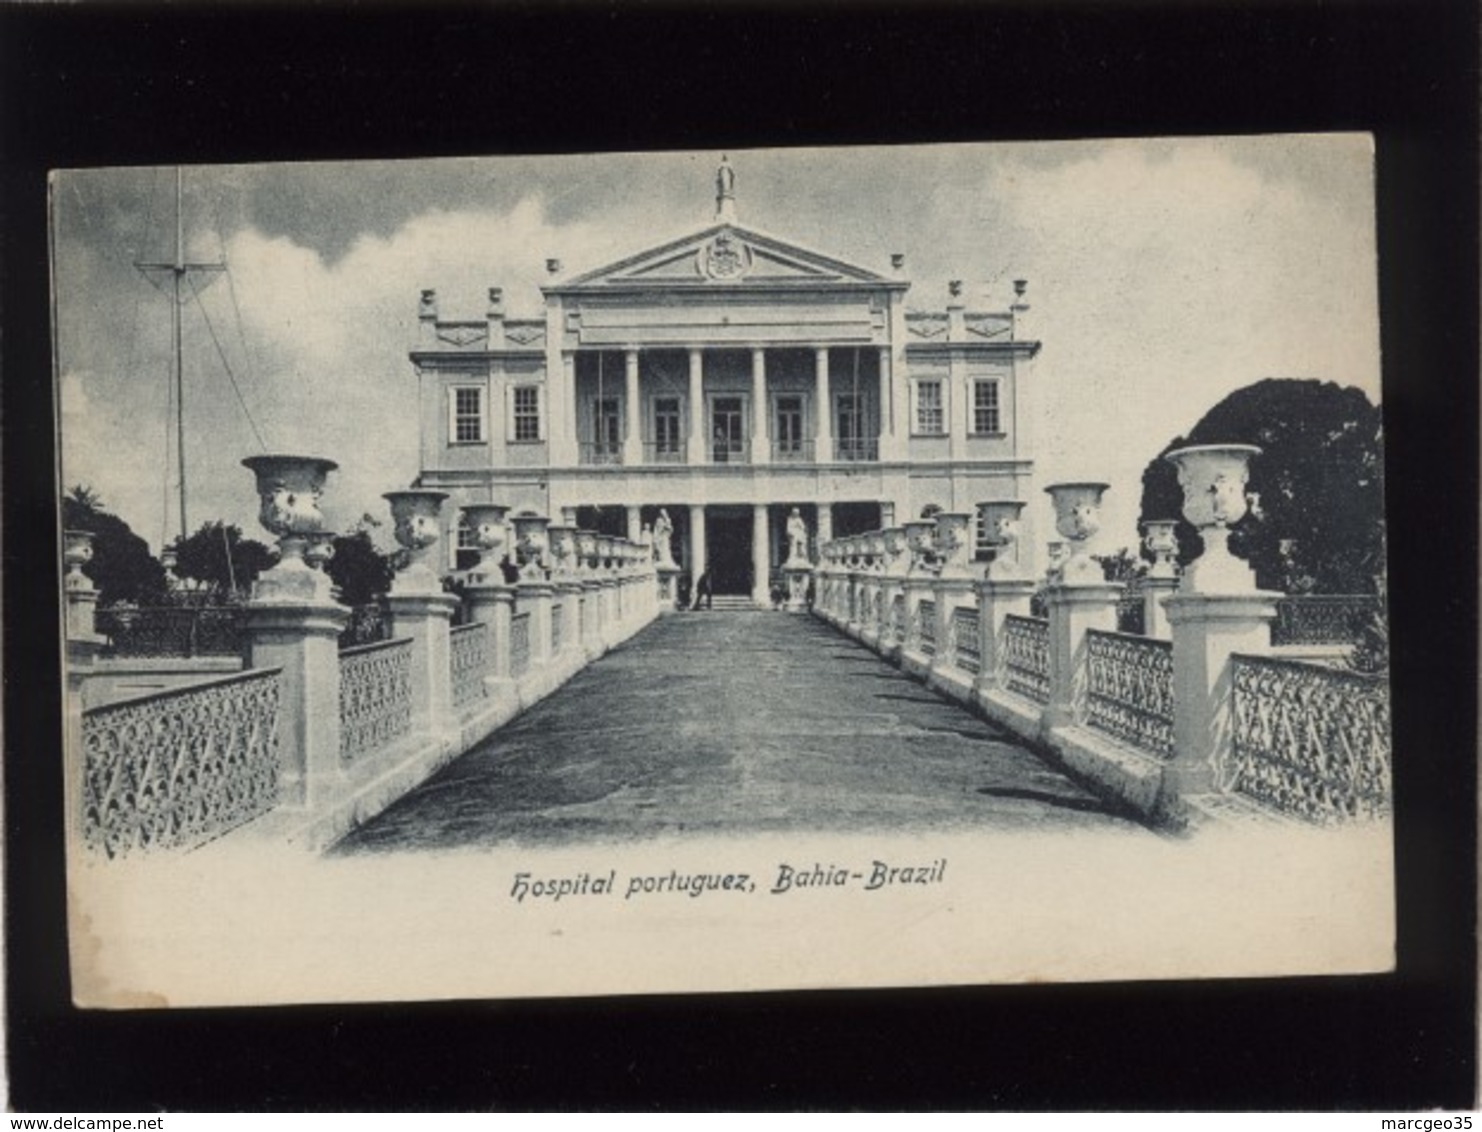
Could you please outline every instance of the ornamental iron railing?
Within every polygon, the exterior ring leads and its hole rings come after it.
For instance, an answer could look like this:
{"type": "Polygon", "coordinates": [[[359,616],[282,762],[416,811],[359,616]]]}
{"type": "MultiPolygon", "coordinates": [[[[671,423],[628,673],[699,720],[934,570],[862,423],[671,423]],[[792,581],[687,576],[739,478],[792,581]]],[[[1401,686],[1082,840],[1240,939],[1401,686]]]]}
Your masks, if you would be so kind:
{"type": "Polygon", "coordinates": [[[1140,636],[1146,634],[1145,617],[1146,607],[1143,595],[1129,592],[1118,599],[1116,608],[1117,628],[1118,633],[1140,636]]]}
{"type": "Polygon", "coordinates": [[[242,655],[245,643],[243,611],[241,607],[202,606],[196,607],[125,607],[98,610],[95,621],[96,630],[108,639],[101,655],[116,657],[159,658],[242,655]]]}
{"type": "Polygon", "coordinates": [[[281,670],[274,668],[249,672],[89,710],[83,714],[81,833],[87,849],[114,857],[154,849],[197,847],[271,810],[278,800],[281,768],[279,746],[281,670]]]}
{"type": "Polygon", "coordinates": [[[1278,646],[1325,645],[1352,645],[1358,640],[1365,626],[1381,610],[1379,598],[1371,595],[1292,595],[1277,601],[1277,617],[1271,628],[1271,643],[1278,646]]]}
{"type": "Polygon", "coordinates": [[[1320,825],[1383,816],[1390,808],[1391,753],[1390,708],[1387,683],[1383,679],[1319,665],[1272,658],[1237,654],[1232,658],[1231,691],[1232,736],[1228,761],[1221,769],[1221,785],[1282,812],[1320,825]]]}
{"type": "Polygon", "coordinates": [[[951,625],[954,663],[960,669],[975,674],[979,673],[981,666],[981,647],[979,617],[977,607],[956,607],[954,611],[951,625]]]}
{"type": "Polygon", "coordinates": [[[348,763],[381,750],[410,734],[412,722],[411,661],[412,643],[408,638],[343,649],[340,654],[340,755],[342,762],[348,763]]]}
{"type": "Polygon", "coordinates": [[[671,442],[645,442],[643,446],[645,464],[684,464],[688,461],[684,445],[679,441],[671,442]]]}
{"type": "Polygon", "coordinates": [[[514,677],[524,676],[529,669],[531,656],[530,621],[531,615],[528,610],[514,614],[511,624],[511,672],[514,677]]]}
{"type": "Polygon", "coordinates": [[[608,466],[621,465],[623,461],[622,445],[618,442],[579,442],[579,463],[584,466],[608,466]]]}
{"type": "Polygon", "coordinates": [[[878,460],[878,437],[840,437],[835,439],[835,459],[842,462],[872,462],[878,460]]]}
{"type": "Polygon", "coordinates": [[[937,650],[936,627],[937,606],[935,601],[923,599],[917,604],[917,639],[919,651],[927,656],[934,656],[937,650]]]}
{"type": "Polygon", "coordinates": [[[771,454],[773,463],[810,463],[814,461],[815,443],[813,439],[796,438],[785,440],[775,440],[771,442],[771,454]]]}
{"type": "Polygon", "coordinates": [[[1088,630],[1086,637],[1087,692],[1087,722],[1094,730],[1166,760],[1174,755],[1174,711],[1172,642],[1122,633],[1088,630]]]}
{"type": "Polygon", "coordinates": [[[489,671],[490,657],[490,636],[488,626],[478,621],[452,629],[450,633],[450,656],[453,705],[456,711],[462,712],[481,703],[485,697],[485,675],[489,671]]]}
{"type": "Polygon", "coordinates": [[[1049,702],[1050,686],[1048,620],[1010,614],[1005,616],[1002,634],[1002,654],[1004,658],[1004,682],[1008,690],[1043,704],[1049,702]]]}

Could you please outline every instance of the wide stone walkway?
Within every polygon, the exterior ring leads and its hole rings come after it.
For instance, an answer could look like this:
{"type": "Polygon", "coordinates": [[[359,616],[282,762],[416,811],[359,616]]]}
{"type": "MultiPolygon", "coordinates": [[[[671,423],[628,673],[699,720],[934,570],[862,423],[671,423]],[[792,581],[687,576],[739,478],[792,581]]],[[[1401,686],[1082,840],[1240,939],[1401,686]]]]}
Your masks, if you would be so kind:
{"type": "Polygon", "coordinates": [[[1131,825],[994,727],[931,692],[812,617],[751,611],[688,613],[666,617],[578,674],[572,681],[346,838],[337,853],[508,845],[557,845],[625,841],[684,833],[706,834],[1083,828],[1131,825]]]}

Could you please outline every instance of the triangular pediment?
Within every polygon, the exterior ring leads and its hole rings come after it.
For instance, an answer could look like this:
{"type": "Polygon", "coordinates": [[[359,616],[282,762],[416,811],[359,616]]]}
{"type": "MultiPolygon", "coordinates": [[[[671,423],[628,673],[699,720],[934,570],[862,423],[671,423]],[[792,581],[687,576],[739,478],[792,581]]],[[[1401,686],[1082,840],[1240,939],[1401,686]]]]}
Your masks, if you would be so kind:
{"type": "Polygon", "coordinates": [[[774,286],[826,287],[831,285],[892,284],[897,281],[864,268],[737,225],[721,224],[591,271],[546,290],[605,290],[611,288],[668,286],[687,289],[704,286],[774,286]]]}

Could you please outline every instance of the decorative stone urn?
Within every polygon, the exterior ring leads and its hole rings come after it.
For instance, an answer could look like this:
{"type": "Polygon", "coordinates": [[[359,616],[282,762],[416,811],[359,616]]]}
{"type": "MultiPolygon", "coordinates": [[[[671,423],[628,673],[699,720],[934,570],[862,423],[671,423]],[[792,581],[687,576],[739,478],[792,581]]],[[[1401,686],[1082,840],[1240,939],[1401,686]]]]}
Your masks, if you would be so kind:
{"type": "Polygon", "coordinates": [[[936,528],[934,540],[939,566],[938,575],[945,579],[972,577],[969,530],[972,518],[971,514],[942,511],[935,515],[936,528]]]}
{"type": "Polygon", "coordinates": [[[1153,578],[1177,578],[1177,569],[1174,563],[1174,557],[1178,549],[1178,545],[1175,533],[1177,520],[1148,520],[1142,524],[1144,532],[1143,546],[1154,555],[1154,562],[1149,568],[1147,576],[1153,578]]]}
{"type": "Polygon", "coordinates": [[[67,568],[63,584],[65,590],[83,592],[93,591],[95,587],[89,577],[81,572],[81,568],[93,559],[93,532],[69,529],[64,531],[64,548],[63,561],[67,568]]]}
{"type": "Polygon", "coordinates": [[[930,560],[933,546],[936,524],[934,520],[926,519],[909,521],[903,525],[910,559],[907,573],[914,576],[931,573],[930,560]]]}
{"type": "Polygon", "coordinates": [[[1254,574],[1248,564],[1234,557],[1228,550],[1229,528],[1247,515],[1249,502],[1245,487],[1249,478],[1249,461],[1263,450],[1250,444],[1188,446],[1169,453],[1164,457],[1177,467],[1180,485],[1184,492],[1184,517],[1198,529],[1204,544],[1204,553],[1187,568],[1182,586],[1185,593],[1242,593],[1255,591],[1254,574]]]}
{"type": "Polygon", "coordinates": [[[484,585],[501,583],[504,579],[499,565],[500,549],[506,544],[508,506],[494,503],[479,503],[464,505],[461,510],[479,553],[479,560],[469,572],[469,581],[484,585]]]}
{"type": "Polygon", "coordinates": [[[594,568],[594,559],[596,552],[596,535],[593,531],[582,529],[577,529],[575,536],[577,573],[582,576],[589,575],[594,568]]]}
{"type": "Polygon", "coordinates": [[[1069,549],[1066,543],[1060,540],[1051,540],[1046,543],[1047,558],[1046,581],[1050,584],[1058,584],[1061,578],[1061,572],[1064,564],[1069,555],[1069,549]]]}
{"type": "Polygon", "coordinates": [[[1016,500],[991,500],[978,503],[978,513],[983,542],[991,548],[993,556],[985,571],[985,577],[994,580],[1010,580],[1020,577],[1017,556],[1010,556],[1019,539],[1021,516],[1026,503],[1016,500]]]}
{"type": "Polygon", "coordinates": [[[280,561],[259,576],[253,587],[253,602],[330,601],[330,582],[327,575],[310,567],[304,559],[311,535],[323,530],[324,518],[318,506],[329,472],[339,467],[334,461],[316,457],[284,455],[263,455],[246,458],[241,463],[254,473],[260,504],[258,516],[261,525],[276,537],[280,561]]]}
{"type": "Polygon", "coordinates": [[[887,576],[896,577],[904,576],[909,565],[905,558],[908,547],[906,531],[903,527],[891,526],[882,531],[883,562],[884,572],[887,576]]]}
{"type": "Polygon", "coordinates": [[[335,533],[328,531],[319,531],[310,535],[304,552],[305,560],[312,569],[323,572],[335,554],[334,547],[335,533]]]}
{"type": "Polygon", "coordinates": [[[396,574],[391,587],[391,594],[440,594],[442,590],[437,574],[427,561],[428,553],[440,538],[440,508],[448,493],[429,489],[406,489],[382,494],[391,508],[394,535],[399,545],[408,552],[409,563],[396,574]]]}
{"type": "Polygon", "coordinates": [[[552,577],[567,581],[576,574],[577,558],[577,531],[575,527],[563,524],[551,524],[548,529],[549,543],[552,567],[552,577]]]}
{"type": "Polygon", "coordinates": [[[1088,545],[1101,528],[1100,508],[1102,496],[1109,486],[1105,483],[1082,482],[1054,484],[1045,489],[1051,496],[1056,515],[1056,529],[1071,545],[1071,552],[1060,568],[1060,585],[1104,584],[1105,578],[1102,568],[1089,554],[1088,545]]]}
{"type": "Polygon", "coordinates": [[[543,581],[547,578],[546,561],[549,545],[549,517],[522,513],[512,517],[515,535],[515,548],[518,558],[521,582],[534,582],[543,581]]]}

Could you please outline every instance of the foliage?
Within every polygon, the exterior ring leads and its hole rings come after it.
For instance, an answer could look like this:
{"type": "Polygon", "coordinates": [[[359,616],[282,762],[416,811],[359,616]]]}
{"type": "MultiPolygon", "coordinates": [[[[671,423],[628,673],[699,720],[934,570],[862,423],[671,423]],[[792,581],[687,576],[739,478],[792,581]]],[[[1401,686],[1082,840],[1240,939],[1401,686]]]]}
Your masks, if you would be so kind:
{"type": "Polygon", "coordinates": [[[256,577],[276,560],[274,552],[263,543],[244,537],[239,527],[214,520],[202,524],[193,534],[172,544],[176,557],[175,573],[180,579],[197,581],[207,600],[214,603],[228,603],[245,600],[256,577]]]}
{"type": "Polygon", "coordinates": [[[388,591],[393,576],[395,555],[384,554],[375,548],[366,522],[362,521],[355,529],[336,538],[333,543],[334,552],[326,568],[344,604],[358,606],[367,604],[388,591]]]}
{"type": "Polygon", "coordinates": [[[1113,555],[1092,555],[1093,559],[1102,567],[1105,580],[1110,583],[1128,584],[1142,577],[1148,569],[1148,565],[1133,554],[1129,548],[1123,546],[1113,555]]]}
{"type": "Polygon", "coordinates": [[[1358,389],[1315,380],[1267,379],[1235,392],[1214,406],[1186,435],[1175,438],[1144,470],[1141,520],[1177,518],[1178,561],[1186,565],[1202,551],[1198,533],[1182,516],[1182,493],[1175,468],[1162,457],[1174,449],[1194,444],[1239,443],[1259,445],[1264,452],[1251,461],[1249,491],[1259,496],[1259,515],[1249,516],[1231,530],[1230,550],[1253,565],[1259,586],[1289,593],[1351,594],[1374,593],[1384,570],[1382,423],[1379,409],[1358,389]]]}
{"type": "Polygon", "coordinates": [[[158,605],[166,599],[167,589],[165,573],[159,562],[151,555],[144,539],[133,533],[127,523],[106,511],[102,499],[90,487],[75,485],[62,499],[62,521],[65,529],[91,531],[94,535],[92,561],[83,569],[98,588],[100,604],[105,606],[125,601],[140,605],[158,605]]]}

